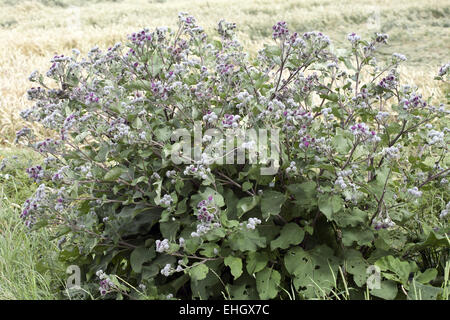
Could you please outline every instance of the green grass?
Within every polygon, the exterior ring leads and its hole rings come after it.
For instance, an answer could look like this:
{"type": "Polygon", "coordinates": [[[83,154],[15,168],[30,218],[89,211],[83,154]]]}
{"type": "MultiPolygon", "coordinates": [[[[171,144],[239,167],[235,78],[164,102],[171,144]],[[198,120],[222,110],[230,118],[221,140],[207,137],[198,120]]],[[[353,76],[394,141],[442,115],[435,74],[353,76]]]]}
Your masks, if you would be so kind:
{"type": "Polygon", "coordinates": [[[57,265],[55,257],[57,250],[55,243],[50,240],[51,230],[40,230],[36,232],[30,232],[20,218],[20,204],[33,193],[36,185],[31,185],[29,180],[24,171],[30,161],[38,160],[36,155],[26,151],[15,149],[0,149],[0,163],[4,158],[8,159],[7,165],[0,172],[0,299],[4,300],[53,299],[57,298],[56,290],[62,274],[61,267],[57,265]]]}

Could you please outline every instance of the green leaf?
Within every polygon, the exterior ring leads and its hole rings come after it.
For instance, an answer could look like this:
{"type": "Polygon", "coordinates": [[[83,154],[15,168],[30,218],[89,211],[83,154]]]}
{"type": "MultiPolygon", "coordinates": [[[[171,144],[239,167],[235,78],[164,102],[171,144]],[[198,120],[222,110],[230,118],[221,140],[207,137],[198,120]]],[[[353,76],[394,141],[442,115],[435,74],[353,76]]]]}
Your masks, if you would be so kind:
{"type": "Polygon", "coordinates": [[[132,180],[131,185],[134,186],[138,184],[139,183],[147,181],[149,179],[145,176],[142,176],[138,178],[132,180]]]}
{"type": "Polygon", "coordinates": [[[372,289],[370,292],[372,295],[386,300],[394,300],[397,295],[398,290],[397,285],[394,281],[388,280],[384,280],[380,282],[380,288],[378,289],[372,289]]]}
{"type": "Polygon", "coordinates": [[[233,300],[255,300],[260,299],[256,289],[256,282],[254,278],[244,273],[237,281],[233,281],[233,285],[228,284],[227,286],[230,297],[233,300]]]}
{"type": "Polygon", "coordinates": [[[413,262],[402,261],[391,255],[383,257],[375,262],[376,266],[380,267],[381,271],[383,271],[383,275],[387,278],[401,283],[407,285],[410,273],[417,271],[418,269],[417,265],[413,262]]]}
{"type": "Polygon", "coordinates": [[[319,293],[329,294],[333,288],[335,283],[335,279],[338,272],[339,261],[333,254],[333,250],[325,245],[320,245],[311,250],[306,251],[299,247],[296,247],[288,251],[284,258],[284,263],[287,271],[294,276],[293,284],[297,291],[299,292],[307,298],[316,298],[319,293]]]}
{"type": "Polygon", "coordinates": [[[369,265],[364,259],[362,255],[358,250],[350,249],[345,252],[344,262],[345,260],[345,266],[348,273],[353,275],[353,279],[357,285],[357,286],[362,287],[366,283],[368,275],[367,274],[367,269],[369,265]]]}
{"type": "Polygon", "coordinates": [[[137,130],[141,129],[143,124],[142,123],[142,119],[141,121],[140,117],[136,117],[136,118],[133,123],[134,128],[139,129],[137,130]]]}
{"type": "Polygon", "coordinates": [[[218,256],[217,255],[217,253],[219,249],[220,251],[220,247],[215,243],[207,242],[209,243],[203,243],[201,246],[200,253],[201,255],[209,258],[218,256]]]}
{"type": "Polygon", "coordinates": [[[342,229],[342,241],[345,246],[352,246],[354,242],[355,242],[360,245],[370,245],[374,237],[373,231],[367,227],[364,228],[360,227],[350,227],[342,229]]]}
{"type": "Polygon", "coordinates": [[[104,179],[104,180],[109,181],[114,181],[118,179],[121,175],[122,174],[127,171],[126,169],[119,167],[114,167],[105,174],[104,179]]]}
{"type": "Polygon", "coordinates": [[[328,95],[324,94],[322,94],[321,93],[320,98],[329,100],[335,102],[337,102],[339,100],[339,96],[335,93],[332,93],[328,95]]]}
{"type": "Polygon", "coordinates": [[[332,220],[332,218],[333,214],[338,212],[342,209],[343,205],[343,202],[340,196],[334,194],[331,198],[329,195],[324,195],[320,197],[319,196],[318,207],[319,205],[319,210],[326,216],[328,220],[332,220]]]}
{"type": "Polygon", "coordinates": [[[247,191],[251,189],[253,185],[253,184],[247,181],[242,184],[242,189],[243,191],[247,191]]]}
{"type": "Polygon", "coordinates": [[[156,255],[155,249],[152,248],[138,247],[133,250],[133,251],[130,256],[130,263],[132,268],[134,272],[139,273],[141,273],[142,269],[142,265],[146,262],[151,261],[156,255]]]}
{"type": "Polygon", "coordinates": [[[153,77],[154,77],[163,69],[164,65],[164,64],[160,56],[156,53],[155,53],[152,58],[150,69],[153,77]]]}
{"type": "Polygon", "coordinates": [[[159,142],[160,141],[164,142],[168,140],[169,140],[172,134],[172,130],[168,127],[162,127],[164,128],[159,128],[155,130],[155,135],[159,142]]]}
{"type": "Polygon", "coordinates": [[[266,239],[260,236],[257,230],[246,230],[248,231],[243,231],[232,234],[229,238],[229,246],[234,250],[238,250],[243,252],[246,251],[256,251],[258,247],[266,247],[266,239]]]}
{"type": "Polygon", "coordinates": [[[106,144],[103,144],[99,149],[97,154],[95,158],[96,161],[103,162],[105,161],[108,154],[110,150],[110,146],[106,144]]]}
{"type": "Polygon", "coordinates": [[[332,139],[332,144],[335,148],[338,153],[341,154],[348,154],[351,148],[352,148],[352,144],[351,140],[345,131],[339,128],[336,131],[336,133],[332,139]]]}
{"type": "Polygon", "coordinates": [[[232,275],[233,275],[234,279],[235,279],[239,278],[242,274],[243,272],[242,267],[243,269],[242,261],[240,258],[231,256],[229,256],[224,259],[224,264],[229,267],[230,267],[232,275]]]}
{"type": "Polygon", "coordinates": [[[267,264],[269,259],[267,254],[263,252],[249,252],[249,253],[246,260],[247,264],[246,267],[248,274],[252,275],[262,270],[266,267],[267,264]]]}
{"type": "Polygon", "coordinates": [[[261,299],[265,300],[274,298],[277,296],[281,279],[281,275],[278,271],[271,269],[264,269],[256,274],[256,280],[257,290],[261,299]]]}
{"type": "Polygon", "coordinates": [[[209,271],[209,268],[203,263],[196,265],[189,270],[189,273],[192,279],[192,280],[197,281],[205,279],[209,271]]]}
{"type": "Polygon", "coordinates": [[[160,223],[160,230],[163,237],[170,240],[175,240],[176,235],[178,230],[180,226],[180,222],[176,221],[172,221],[168,222],[164,222],[160,223]]]}
{"type": "Polygon", "coordinates": [[[438,234],[433,231],[430,231],[425,241],[419,243],[413,244],[411,243],[406,245],[404,250],[405,252],[410,251],[418,251],[422,250],[426,248],[433,248],[440,247],[449,248],[450,244],[446,237],[443,235],[438,234]]]}
{"type": "Polygon", "coordinates": [[[426,270],[422,273],[419,271],[417,275],[415,276],[415,280],[423,284],[426,284],[433,280],[437,277],[438,273],[437,269],[433,269],[431,268],[426,270]]]}
{"type": "Polygon", "coordinates": [[[364,224],[368,218],[368,212],[366,211],[361,210],[357,208],[355,208],[351,211],[347,210],[337,213],[334,219],[338,225],[338,226],[342,227],[346,227],[351,226],[355,227],[359,225],[364,224]]]}
{"type": "Polygon", "coordinates": [[[296,223],[287,223],[283,228],[280,233],[279,237],[271,242],[271,249],[274,250],[278,248],[285,249],[289,248],[290,245],[295,245],[299,244],[303,241],[304,235],[304,230],[299,227],[296,223]]]}
{"type": "Polygon", "coordinates": [[[304,182],[304,183],[288,185],[287,187],[288,191],[294,195],[296,203],[302,205],[309,205],[316,201],[316,190],[317,184],[313,181],[304,182]]]}
{"type": "Polygon", "coordinates": [[[442,294],[443,290],[442,288],[434,287],[429,285],[425,285],[417,282],[413,280],[413,282],[410,287],[407,298],[409,300],[437,300],[438,296],[438,295],[442,294]]]}
{"type": "Polygon", "coordinates": [[[90,131],[86,131],[76,136],[77,137],[73,140],[77,143],[79,143],[83,141],[90,133],[90,131]]]}
{"type": "Polygon", "coordinates": [[[286,199],[285,195],[279,192],[275,191],[265,191],[262,196],[261,201],[261,209],[263,217],[267,219],[268,218],[272,215],[277,215],[281,210],[281,208],[284,203],[286,199]]]}
{"type": "Polygon", "coordinates": [[[141,275],[142,279],[149,279],[153,278],[158,275],[160,270],[158,266],[155,264],[153,264],[149,266],[143,266],[142,269],[141,275]]]}
{"type": "Polygon", "coordinates": [[[245,197],[240,199],[236,205],[237,211],[237,215],[239,219],[242,215],[251,210],[258,204],[259,197],[255,196],[253,197],[245,197]]]}
{"type": "Polygon", "coordinates": [[[316,192],[316,190],[317,184],[313,181],[309,181],[298,184],[294,184],[286,186],[288,190],[297,197],[309,197],[313,196],[316,192]]]}

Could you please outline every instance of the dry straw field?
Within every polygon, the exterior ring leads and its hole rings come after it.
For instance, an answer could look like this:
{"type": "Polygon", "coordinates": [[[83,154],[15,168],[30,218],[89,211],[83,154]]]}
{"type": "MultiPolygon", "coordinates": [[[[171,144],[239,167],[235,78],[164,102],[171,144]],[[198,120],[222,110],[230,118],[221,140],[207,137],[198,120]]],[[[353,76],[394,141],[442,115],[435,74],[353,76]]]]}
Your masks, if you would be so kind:
{"type": "Polygon", "coordinates": [[[170,0],[44,0],[36,1],[0,0],[0,76],[0,144],[9,146],[13,143],[15,132],[25,125],[18,115],[20,110],[29,106],[25,93],[31,85],[26,78],[35,69],[45,72],[49,66],[49,59],[55,54],[69,53],[74,47],[85,53],[94,46],[106,47],[118,41],[124,41],[127,34],[142,27],[173,26],[178,12],[185,11],[193,14],[205,29],[212,30],[220,19],[238,23],[240,40],[252,54],[256,53],[264,41],[270,40],[271,27],[276,21],[285,20],[292,29],[300,32],[319,30],[330,36],[335,43],[342,45],[348,32],[356,31],[364,37],[376,32],[388,33],[390,37],[390,51],[383,52],[388,56],[393,52],[401,52],[409,58],[403,71],[407,80],[417,84],[424,95],[443,98],[449,87],[438,87],[433,78],[440,65],[447,62],[450,45],[450,0],[440,0],[377,1],[371,0],[332,1],[328,0],[170,0]]]}

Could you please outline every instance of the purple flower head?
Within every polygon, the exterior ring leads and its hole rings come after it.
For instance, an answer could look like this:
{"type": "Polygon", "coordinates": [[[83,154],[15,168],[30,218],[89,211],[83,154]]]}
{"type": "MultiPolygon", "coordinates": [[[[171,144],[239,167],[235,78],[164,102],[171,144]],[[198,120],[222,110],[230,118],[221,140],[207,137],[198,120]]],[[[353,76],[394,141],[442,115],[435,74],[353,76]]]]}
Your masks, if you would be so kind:
{"type": "Polygon", "coordinates": [[[284,39],[289,33],[288,27],[286,22],[282,21],[283,22],[279,22],[272,27],[273,31],[273,33],[272,35],[275,40],[279,38],[280,39],[284,39]]]}

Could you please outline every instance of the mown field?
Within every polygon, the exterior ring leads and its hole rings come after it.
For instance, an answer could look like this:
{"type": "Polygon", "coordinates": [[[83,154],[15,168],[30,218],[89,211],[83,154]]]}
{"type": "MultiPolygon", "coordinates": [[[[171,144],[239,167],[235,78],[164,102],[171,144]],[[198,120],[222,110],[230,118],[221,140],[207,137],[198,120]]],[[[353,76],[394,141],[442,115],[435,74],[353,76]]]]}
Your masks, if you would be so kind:
{"type": "Polygon", "coordinates": [[[208,32],[214,29],[221,18],[237,23],[239,37],[246,48],[255,53],[261,48],[264,41],[270,37],[272,24],[280,20],[286,21],[292,29],[301,32],[317,30],[326,34],[338,45],[345,43],[348,32],[356,31],[364,38],[376,32],[388,33],[390,37],[389,52],[383,52],[388,56],[394,52],[400,52],[409,58],[403,73],[412,82],[421,87],[423,93],[428,96],[442,97],[444,91],[432,79],[441,65],[447,62],[450,45],[450,1],[364,1],[360,0],[346,1],[319,0],[315,1],[278,0],[232,1],[218,0],[163,0],[83,1],[60,0],[22,1],[2,0],[0,16],[0,41],[2,48],[0,55],[0,131],[0,144],[11,145],[14,135],[23,125],[17,112],[29,105],[24,94],[29,87],[28,76],[35,69],[45,72],[50,65],[49,60],[55,53],[64,54],[75,48],[85,53],[95,45],[106,47],[118,41],[124,41],[126,35],[143,27],[175,26],[177,13],[184,10],[195,16],[199,22],[208,32]]]}
{"type": "MultiPolygon", "coordinates": [[[[125,42],[126,35],[143,27],[174,26],[178,12],[184,11],[194,15],[199,23],[208,31],[212,31],[221,18],[238,24],[238,34],[244,46],[254,55],[270,38],[272,25],[279,20],[286,21],[291,29],[301,32],[318,30],[328,35],[335,44],[344,45],[348,32],[357,31],[363,38],[375,32],[388,33],[390,45],[383,54],[388,57],[394,52],[405,54],[409,61],[400,69],[407,80],[418,85],[425,97],[431,96],[441,101],[448,99],[448,85],[439,85],[433,79],[441,65],[449,61],[450,37],[450,0],[430,1],[393,1],[356,0],[340,1],[318,0],[260,0],[250,1],[228,0],[109,0],[51,0],[29,1],[0,0],[0,106],[0,164],[4,158],[4,166],[0,165],[0,299],[53,299],[58,297],[55,290],[64,278],[64,272],[52,257],[56,249],[56,244],[49,241],[50,231],[28,234],[18,215],[21,203],[36,189],[23,171],[37,160],[37,156],[14,144],[15,133],[25,125],[33,128],[38,135],[44,132],[42,128],[23,122],[19,115],[19,111],[30,106],[25,93],[31,85],[28,79],[30,73],[37,69],[44,73],[50,65],[50,59],[54,54],[68,54],[73,47],[85,53],[94,46],[107,47],[119,41],[125,42]],[[53,272],[41,272],[43,266],[51,263],[53,272]]],[[[425,196],[430,197],[429,205],[422,212],[426,219],[427,209],[432,213],[434,193],[430,192],[425,196]]]]}

